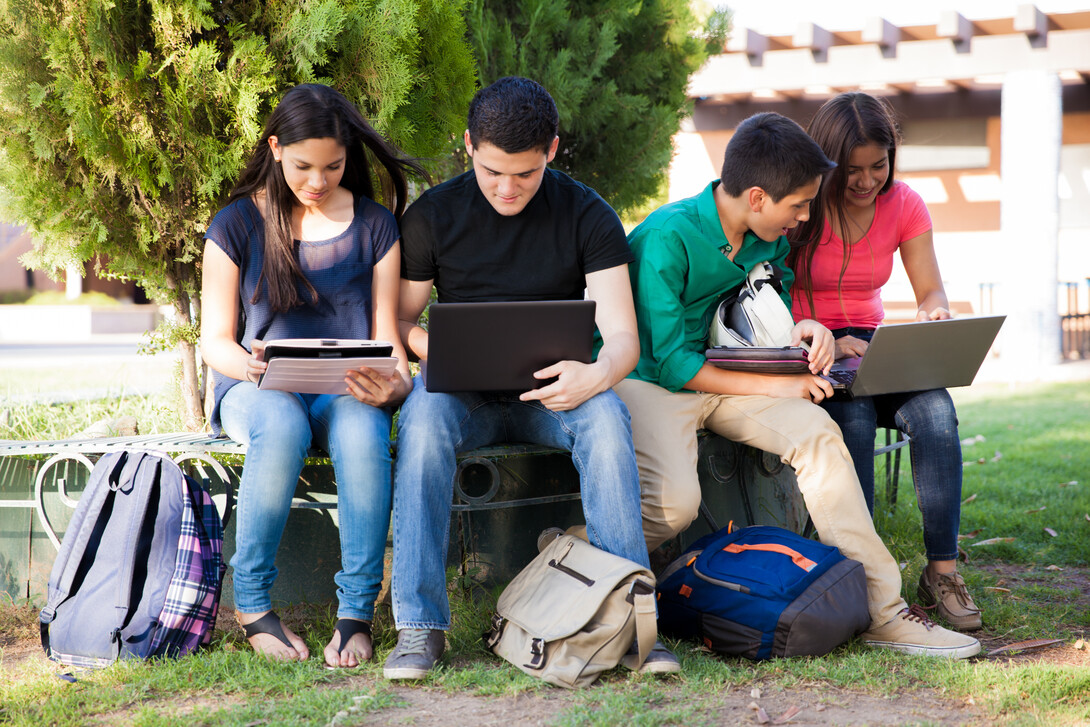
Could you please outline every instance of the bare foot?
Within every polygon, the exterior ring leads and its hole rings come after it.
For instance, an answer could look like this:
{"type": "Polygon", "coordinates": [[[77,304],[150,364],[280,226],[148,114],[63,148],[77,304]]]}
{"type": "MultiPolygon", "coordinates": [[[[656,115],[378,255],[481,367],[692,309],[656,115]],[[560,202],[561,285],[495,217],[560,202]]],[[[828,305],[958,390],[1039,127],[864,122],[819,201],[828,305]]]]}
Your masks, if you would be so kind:
{"type": "Polygon", "coordinates": [[[341,627],[336,629],[329,643],[324,649],[325,662],[328,667],[335,668],[353,668],[366,661],[370,660],[373,653],[369,622],[353,619],[339,619],[337,624],[341,627]],[[346,644],[341,645],[342,629],[350,635],[346,644]],[[367,629],[357,631],[357,624],[365,624],[367,629]]]}
{"type": "Polygon", "coordinates": [[[264,630],[251,634],[247,639],[254,651],[276,661],[306,661],[309,657],[309,651],[304,641],[292,631],[282,624],[272,611],[267,611],[261,613],[247,614],[236,612],[239,623],[244,627],[257,621],[269,614],[273,614],[275,620],[262,625],[264,630]],[[279,628],[291,646],[285,643],[275,631],[279,628]]]}

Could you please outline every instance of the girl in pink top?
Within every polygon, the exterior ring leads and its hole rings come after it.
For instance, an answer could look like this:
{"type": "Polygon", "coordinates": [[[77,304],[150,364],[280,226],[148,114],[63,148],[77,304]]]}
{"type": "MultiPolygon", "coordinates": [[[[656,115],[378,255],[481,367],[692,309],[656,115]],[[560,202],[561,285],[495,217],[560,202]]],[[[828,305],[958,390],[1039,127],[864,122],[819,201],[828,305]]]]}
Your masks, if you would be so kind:
{"type": "MultiPolygon", "coordinates": [[[[900,135],[889,104],[863,93],[844,93],[823,104],[807,130],[829,158],[838,163],[815,199],[815,214],[791,232],[796,245],[788,259],[797,276],[792,292],[794,319],[814,318],[833,331],[838,358],[864,355],[874,330],[885,318],[879,291],[891,275],[895,253],[899,252],[918,304],[917,320],[947,319],[951,316],[934,249],[930,217],[920,196],[892,176],[900,135]]],[[[824,402],[823,406],[840,426],[872,513],[874,500],[873,451],[877,426],[899,429],[909,436],[913,481],[922,515],[924,542],[928,563],[920,577],[918,596],[954,627],[962,631],[981,628],[981,616],[956,568],[962,480],[962,460],[955,408],[947,391],[939,389],[824,402]]]]}

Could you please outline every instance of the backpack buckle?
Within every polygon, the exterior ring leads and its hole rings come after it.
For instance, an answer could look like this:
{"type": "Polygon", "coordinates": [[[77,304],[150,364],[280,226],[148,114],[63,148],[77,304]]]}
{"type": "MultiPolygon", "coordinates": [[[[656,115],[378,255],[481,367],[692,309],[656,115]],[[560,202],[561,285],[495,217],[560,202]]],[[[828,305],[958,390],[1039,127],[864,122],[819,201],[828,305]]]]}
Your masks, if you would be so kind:
{"type": "Polygon", "coordinates": [[[626,603],[633,604],[636,596],[642,595],[646,595],[654,593],[654,588],[644,580],[637,578],[631,584],[625,599],[626,603]]]}
{"type": "Polygon", "coordinates": [[[493,649],[500,639],[502,635],[505,623],[505,619],[498,613],[494,613],[492,617],[490,631],[484,635],[488,648],[493,649]]]}
{"type": "Polygon", "coordinates": [[[539,638],[533,638],[530,643],[530,652],[531,658],[529,663],[525,665],[528,668],[538,670],[544,665],[545,657],[545,643],[543,639],[539,638]]]}

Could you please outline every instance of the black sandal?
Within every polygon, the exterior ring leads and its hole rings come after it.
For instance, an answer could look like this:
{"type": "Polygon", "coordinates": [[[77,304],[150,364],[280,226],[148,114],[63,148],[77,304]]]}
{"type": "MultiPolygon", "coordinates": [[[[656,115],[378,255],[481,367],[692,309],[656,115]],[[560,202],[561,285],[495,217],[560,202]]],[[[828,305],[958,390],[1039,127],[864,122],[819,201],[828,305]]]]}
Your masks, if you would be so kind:
{"type": "MultiPolygon", "coordinates": [[[[335,633],[340,634],[340,647],[337,652],[340,656],[348,643],[354,636],[362,633],[370,637],[372,635],[371,622],[352,619],[338,619],[335,626],[335,633]]],[[[327,668],[342,668],[340,667],[333,667],[327,664],[327,668]]]]}
{"type": "Polygon", "coordinates": [[[248,624],[242,626],[247,639],[259,634],[268,634],[273,636],[279,640],[289,648],[295,649],[294,645],[291,643],[283,630],[280,618],[274,611],[270,611],[258,619],[248,624]]]}

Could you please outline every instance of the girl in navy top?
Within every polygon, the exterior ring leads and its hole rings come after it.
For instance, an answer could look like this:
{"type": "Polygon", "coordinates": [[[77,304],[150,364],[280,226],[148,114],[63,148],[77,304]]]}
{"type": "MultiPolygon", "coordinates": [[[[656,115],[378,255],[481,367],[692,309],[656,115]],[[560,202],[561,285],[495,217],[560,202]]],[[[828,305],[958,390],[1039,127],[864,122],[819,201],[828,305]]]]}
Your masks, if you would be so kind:
{"type": "Polygon", "coordinates": [[[328,451],[336,473],[342,568],[335,578],[338,588],[338,622],[323,655],[330,667],[353,667],[371,657],[370,623],[381,582],[391,499],[390,433],[392,411],[412,389],[406,357],[396,326],[400,260],[397,223],[406,203],[406,173],[426,174],[381,137],[343,95],[328,86],[309,84],[290,89],[268,119],[264,131],[226,206],[214,218],[206,234],[202,279],[201,351],[204,361],[217,372],[212,428],[248,445],[237,508],[234,596],[238,617],[254,650],[280,660],[309,659],[306,643],[280,623],[268,594],[277,574],[275,557],[307,450],[313,444],[328,451]],[[266,367],[263,340],[297,338],[375,338],[393,343],[398,369],[386,377],[367,367],[347,373],[349,395],[312,395],[258,389],[256,383],[266,367]],[[383,199],[393,212],[375,201],[374,177],[380,181],[383,199]]]}

